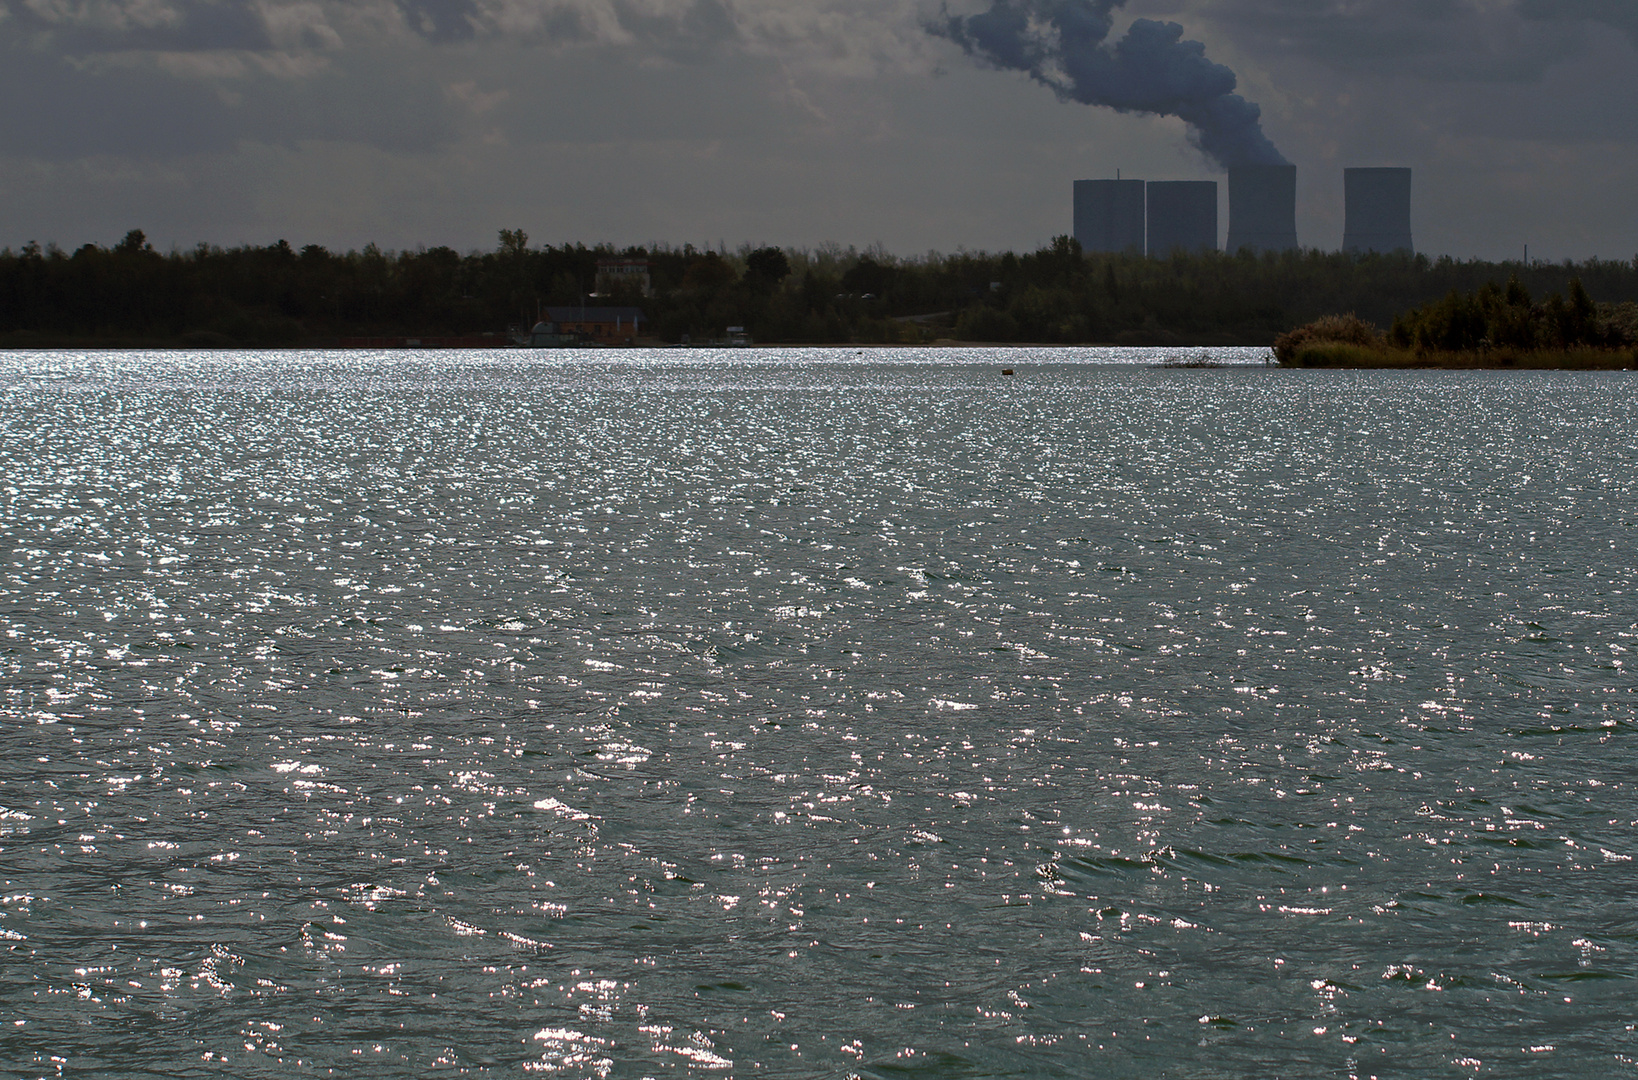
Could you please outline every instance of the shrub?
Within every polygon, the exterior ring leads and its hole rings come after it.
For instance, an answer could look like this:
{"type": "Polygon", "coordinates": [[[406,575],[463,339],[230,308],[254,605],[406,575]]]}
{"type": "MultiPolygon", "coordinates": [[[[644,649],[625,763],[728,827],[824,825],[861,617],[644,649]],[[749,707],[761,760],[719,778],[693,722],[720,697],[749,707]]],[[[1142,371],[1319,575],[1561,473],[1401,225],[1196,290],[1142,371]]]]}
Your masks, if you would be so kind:
{"type": "Polygon", "coordinates": [[[1628,301],[1620,304],[1601,304],[1598,309],[1597,323],[1600,333],[1609,340],[1628,347],[1638,345],[1638,303],[1628,301]]]}
{"type": "Polygon", "coordinates": [[[1378,329],[1355,314],[1350,314],[1326,316],[1282,335],[1275,340],[1274,349],[1276,357],[1281,364],[1295,364],[1304,348],[1324,343],[1338,343],[1369,349],[1382,348],[1384,338],[1378,329]]]}

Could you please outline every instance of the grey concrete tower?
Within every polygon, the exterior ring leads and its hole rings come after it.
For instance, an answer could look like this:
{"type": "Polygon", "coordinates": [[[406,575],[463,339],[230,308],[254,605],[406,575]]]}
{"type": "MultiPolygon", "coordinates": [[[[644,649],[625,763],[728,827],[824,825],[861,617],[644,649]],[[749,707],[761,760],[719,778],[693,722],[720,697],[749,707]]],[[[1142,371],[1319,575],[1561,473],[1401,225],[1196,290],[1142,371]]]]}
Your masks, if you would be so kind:
{"type": "Polygon", "coordinates": [[[1233,254],[1244,248],[1257,252],[1294,250],[1298,247],[1295,219],[1296,187],[1296,167],[1292,165],[1276,166],[1239,166],[1229,170],[1230,220],[1227,250],[1233,254]]]}
{"type": "Polygon", "coordinates": [[[1085,252],[1108,253],[1128,252],[1142,255],[1145,250],[1145,186],[1142,180],[1080,180],[1074,182],[1074,236],[1085,252]]]}
{"type": "Polygon", "coordinates": [[[1218,184],[1212,181],[1161,181],[1147,183],[1147,252],[1151,258],[1166,258],[1178,251],[1192,253],[1218,250],[1218,184]]]}
{"type": "Polygon", "coordinates": [[[1411,226],[1412,169],[1407,168],[1354,168],[1345,170],[1346,211],[1343,250],[1350,253],[1414,251],[1411,226]]]}

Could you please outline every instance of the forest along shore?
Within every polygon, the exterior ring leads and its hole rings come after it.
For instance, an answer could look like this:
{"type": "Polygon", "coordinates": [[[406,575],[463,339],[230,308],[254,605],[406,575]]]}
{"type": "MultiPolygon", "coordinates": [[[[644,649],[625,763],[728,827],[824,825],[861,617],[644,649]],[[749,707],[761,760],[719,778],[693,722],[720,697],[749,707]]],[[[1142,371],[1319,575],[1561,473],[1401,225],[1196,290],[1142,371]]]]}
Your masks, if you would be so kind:
{"type": "MultiPolygon", "coordinates": [[[[969,252],[902,257],[877,249],[743,247],[734,251],[682,247],[533,246],[522,230],[502,230],[495,250],[461,253],[447,247],[391,252],[371,246],[341,254],[318,245],[210,246],[160,252],[136,229],[110,247],[89,242],[72,251],[36,244],[0,251],[0,348],[338,347],[346,340],[513,342],[556,306],[639,308],[644,320],[634,345],[720,340],[736,327],[757,344],[928,344],[939,342],[1188,346],[1267,345],[1334,312],[1353,312],[1364,324],[1389,328],[1404,314],[1514,278],[1527,293],[1545,295],[1575,277],[1597,312],[1638,302],[1638,261],[1546,265],[1313,252],[1179,255],[1163,259],[1085,253],[1067,236],[1026,254],[969,252]],[[608,274],[610,264],[635,273],[608,274]]],[[[1436,350],[1417,345],[1423,363],[1436,350]]]]}
{"type": "Polygon", "coordinates": [[[1438,301],[1400,314],[1385,333],[1356,314],[1326,316],[1280,336],[1273,345],[1278,363],[1288,367],[1615,370],[1638,369],[1638,302],[1597,303],[1577,276],[1570,279],[1566,294],[1555,292],[1538,303],[1515,273],[1504,287],[1492,281],[1467,296],[1454,290],[1438,301]]]}

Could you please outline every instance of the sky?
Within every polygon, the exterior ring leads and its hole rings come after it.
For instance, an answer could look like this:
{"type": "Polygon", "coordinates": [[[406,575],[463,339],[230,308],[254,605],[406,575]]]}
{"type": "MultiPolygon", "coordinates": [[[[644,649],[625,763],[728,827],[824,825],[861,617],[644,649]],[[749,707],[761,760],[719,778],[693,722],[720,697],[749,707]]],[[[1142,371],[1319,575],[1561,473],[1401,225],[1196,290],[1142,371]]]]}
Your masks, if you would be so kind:
{"type": "Polygon", "coordinates": [[[1305,246],[1335,250],[1342,243],[1344,167],[1392,165],[1415,168],[1414,229],[1419,251],[1460,257],[1615,258],[1638,257],[1638,1],[1622,0],[842,0],[0,0],[0,245],[110,243],[138,227],[160,248],[289,241],[297,246],[492,249],[499,228],[525,229],[532,243],[878,245],[892,253],[1032,249],[1069,230],[1075,178],[1225,179],[1203,131],[1127,84],[1155,73],[1145,55],[1116,62],[1123,42],[1158,39],[1229,97],[1257,106],[1266,140],[1299,169],[1299,237],[1305,246]],[[1024,59],[968,30],[1013,26],[1024,59]],[[1098,22],[1076,65],[1067,17],[1098,22]]]}

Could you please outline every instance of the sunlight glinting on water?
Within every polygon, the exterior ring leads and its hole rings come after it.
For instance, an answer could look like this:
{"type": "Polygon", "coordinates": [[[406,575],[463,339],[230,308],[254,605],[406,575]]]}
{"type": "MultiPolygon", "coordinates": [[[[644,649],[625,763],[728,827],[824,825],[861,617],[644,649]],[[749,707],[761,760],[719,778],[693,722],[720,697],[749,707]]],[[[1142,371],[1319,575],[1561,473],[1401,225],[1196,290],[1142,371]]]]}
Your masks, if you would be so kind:
{"type": "Polygon", "coordinates": [[[0,1046],[15,1075],[112,1075],[138,1059],[173,1075],[935,1076],[1622,1075],[1633,1070],[1635,686],[1635,389],[1626,375],[1265,371],[1255,349],[1214,370],[1156,370],[1135,350],[818,351],[630,354],[13,354],[0,359],[3,684],[0,723],[0,1046]]]}

